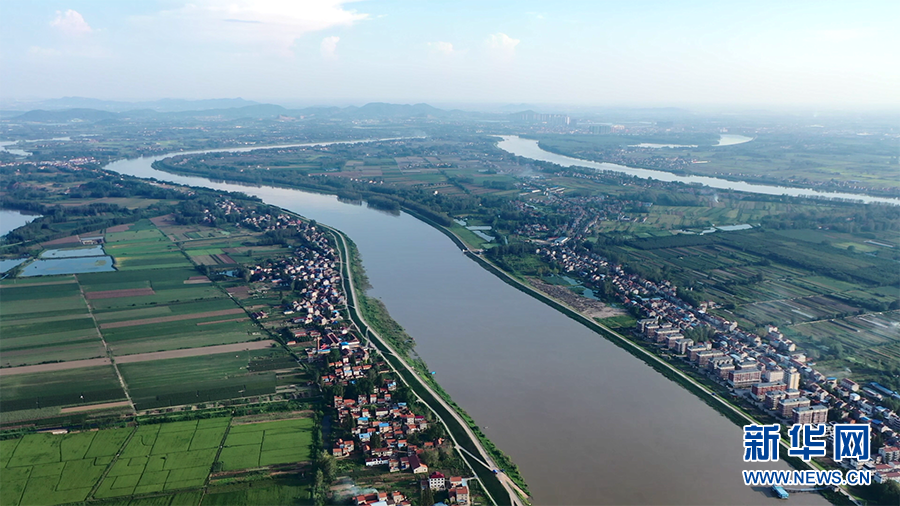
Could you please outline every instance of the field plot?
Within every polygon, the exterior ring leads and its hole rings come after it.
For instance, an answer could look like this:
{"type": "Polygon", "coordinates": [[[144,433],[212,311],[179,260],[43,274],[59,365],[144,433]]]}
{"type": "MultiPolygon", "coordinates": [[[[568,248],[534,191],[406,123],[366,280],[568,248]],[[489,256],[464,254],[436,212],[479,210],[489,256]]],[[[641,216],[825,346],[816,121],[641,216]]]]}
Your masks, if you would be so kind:
{"type": "Polygon", "coordinates": [[[124,271],[135,270],[171,268],[183,267],[192,265],[169,239],[148,220],[141,220],[130,227],[127,231],[107,233],[107,252],[115,258],[117,268],[124,271]]]}
{"type": "Polygon", "coordinates": [[[144,425],[137,428],[134,435],[122,452],[97,490],[96,498],[116,497],[202,487],[205,483],[228,424],[228,417],[204,420],[168,423],[156,425],[144,425]]]}
{"type": "Polygon", "coordinates": [[[137,408],[144,409],[201,403],[231,398],[275,393],[276,381],[275,372],[250,373],[248,367],[254,358],[269,358],[275,356],[285,356],[285,352],[279,349],[241,351],[232,353],[122,364],[120,368],[137,408]]]}
{"type": "Polygon", "coordinates": [[[130,500],[126,498],[117,498],[116,501],[104,504],[123,506],[199,506],[204,493],[200,490],[192,490],[163,495],[157,494],[147,497],[137,497],[130,500]]]}
{"type": "Polygon", "coordinates": [[[108,310],[129,309],[173,303],[227,297],[222,291],[213,286],[207,285],[185,284],[190,278],[198,275],[197,271],[192,266],[168,269],[127,271],[122,272],[82,275],[78,278],[89,298],[93,292],[107,292],[117,290],[133,290],[150,288],[154,291],[152,295],[136,295],[125,297],[93,299],[90,304],[94,311],[100,313],[108,310]]]}
{"type": "Polygon", "coordinates": [[[224,470],[235,470],[286,463],[307,461],[312,458],[311,449],[313,422],[310,418],[297,419],[237,425],[233,424],[225,441],[225,445],[219,458],[224,470]]]}
{"type": "Polygon", "coordinates": [[[68,277],[64,280],[33,284],[4,284],[0,290],[0,351],[4,367],[36,364],[53,361],[72,361],[100,357],[105,355],[99,336],[74,278],[68,277]]]}
{"type": "Polygon", "coordinates": [[[112,366],[100,366],[50,372],[5,376],[0,376],[0,399],[4,412],[10,411],[38,409],[51,407],[85,405],[124,400],[126,397],[112,366]]]}
{"type": "Polygon", "coordinates": [[[31,434],[19,439],[0,441],[0,503],[10,506],[77,502],[84,501],[131,432],[130,428],[77,433],[63,435],[45,434],[31,434]]]}
{"type": "Polygon", "coordinates": [[[847,305],[835,299],[827,297],[816,296],[797,299],[773,301],[741,306],[735,312],[740,316],[759,325],[774,323],[778,325],[786,325],[790,324],[836,317],[855,312],[856,308],[847,305]]]}
{"type": "Polygon", "coordinates": [[[304,479],[296,475],[289,475],[277,476],[273,479],[262,482],[256,482],[249,488],[247,484],[235,485],[211,486],[202,500],[204,506],[262,505],[312,504],[311,483],[308,479],[304,479]]]}
{"type": "MultiPolygon", "coordinates": [[[[180,253],[164,253],[180,255],[185,265],[162,269],[142,269],[78,277],[104,338],[110,346],[110,351],[117,356],[247,342],[258,328],[252,323],[241,308],[222,290],[201,277],[198,272],[180,253]]],[[[120,233],[122,240],[112,245],[112,250],[121,244],[126,247],[159,248],[174,246],[148,220],[147,227],[120,233]],[[139,238],[126,240],[126,236],[139,238]]]]}
{"type": "Polygon", "coordinates": [[[897,332],[900,327],[900,311],[894,311],[880,314],[868,314],[840,319],[822,321],[791,326],[790,329],[798,334],[799,340],[813,342],[831,339],[839,340],[850,355],[873,362],[884,361],[896,362],[900,361],[900,343],[897,339],[897,332]]]}

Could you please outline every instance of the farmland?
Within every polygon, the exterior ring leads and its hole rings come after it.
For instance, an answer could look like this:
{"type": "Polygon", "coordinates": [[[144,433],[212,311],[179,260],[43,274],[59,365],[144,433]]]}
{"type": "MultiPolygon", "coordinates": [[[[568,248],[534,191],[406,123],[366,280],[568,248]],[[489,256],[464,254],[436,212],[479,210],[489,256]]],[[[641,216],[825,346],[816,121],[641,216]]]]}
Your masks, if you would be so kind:
{"type": "Polygon", "coordinates": [[[622,245],[602,245],[596,248],[623,260],[633,268],[653,276],[664,276],[679,285],[679,295],[698,301],[711,300],[720,305],[714,312],[728,319],[735,319],[745,328],[761,330],[767,325],[776,325],[791,338],[808,345],[804,349],[814,359],[826,362],[825,370],[837,374],[845,367],[882,369],[900,364],[900,353],[894,336],[898,318],[896,309],[900,296],[895,262],[881,256],[847,248],[844,243],[865,243],[857,236],[827,231],[747,231],[718,233],[706,236],[674,236],[628,240],[622,245]],[[835,351],[837,342],[841,344],[841,353],[835,351]]]}
{"type": "MultiPolygon", "coordinates": [[[[308,418],[235,425],[230,416],[65,434],[31,434],[21,438],[0,440],[0,501],[5,505],[57,504],[118,498],[132,504],[199,504],[209,475],[223,442],[227,445],[226,432],[235,431],[239,434],[260,434],[259,443],[239,446],[246,451],[255,448],[257,459],[247,459],[248,465],[242,468],[237,461],[229,468],[235,470],[309,461],[314,424],[308,418]]],[[[307,488],[297,483],[280,491],[277,483],[262,482],[264,494],[285,494],[293,500],[309,497],[307,488]]],[[[221,492],[211,486],[210,493],[221,492]]]]}
{"type": "Polygon", "coordinates": [[[252,373],[248,369],[255,359],[286,356],[285,352],[278,348],[210,355],[121,364],[119,368],[129,388],[137,409],[144,409],[202,403],[238,397],[244,397],[275,393],[275,372],[252,373]]]}
{"type": "MultiPolygon", "coordinates": [[[[3,423],[58,416],[63,408],[132,400],[138,410],[217,401],[276,393],[276,372],[264,370],[263,364],[279,362],[282,368],[296,368],[296,364],[282,348],[257,349],[235,355],[192,352],[186,357],[157,360],[165,355],[147,355],[155,360],[110,365],[108,358],[177,350],[189,350],[263,340],[268,336],[222,288],[198,271],[185,252],[149,219],[96,232],[106,240],[105,249],[116,261],[117,271],[33,278],[16,278],[0,281],[0,336],[4,367],[29,366],[51,362],[69,362],[57,370],[29,371],[0,377],[3,423]],[[107,360],[106,365],[94,364],[101,358],[107,360]]],[[[215,233],[213,241],[223,241],[224,246],[245,247],[246,242],[236,241],[227,234],[215,233]]],[[[263,256],[284,248],[262,246],[257,251],[263,256]]],[[[204,252],[222,251],[221,247],[206,245],[204,252]]],[[[250,258],[246,249],[239,258],[250,258]]],[[[254,235],[243,234],[245,241],[254,235]]]]}
{"type": "Polygon", "coordinates": [[[313,420],[306,418],[300,419],[232,425],[219,459],[224,471],[228,471],[300,461],[311,460],[309,450],[311,442],[309,438],[313,420]],[[303,435],[298,441],[298,434],[303,435]]]}

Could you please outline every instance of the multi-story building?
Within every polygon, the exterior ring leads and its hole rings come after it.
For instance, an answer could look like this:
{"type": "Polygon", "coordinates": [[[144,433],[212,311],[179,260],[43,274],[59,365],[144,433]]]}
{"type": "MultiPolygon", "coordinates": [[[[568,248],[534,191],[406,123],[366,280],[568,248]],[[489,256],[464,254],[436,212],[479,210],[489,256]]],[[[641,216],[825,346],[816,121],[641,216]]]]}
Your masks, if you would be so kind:
{"type": "Polygon", "coordinates": [[[800,398],[787,399],[783,399],[780,401],[779,410],[782,417],[787,418],[792,418],[794,409],[802,407],[806,407],[810,406],[810,400],[804,397],[798,397],[800,398]]]}
{"type": "Polygon", "coordinates": [[[784,377],[784,381],[787,385],[789,390],[795,390],[799,389],[800,379],[800,373],[797,369],[792,367],[785,373],[784,377]]]}
{"type": "Polygon", "coordinates": [[[828,422],[827,421],[828,415],[828,407],[821,405],[814,406],[801,406],[793,409],[792,414],[792,422],[795,424],[812,424],[816,425],[828,422]]]}
{"type": "Polygon", "coordinates": [[[446,476],[439,472],[435,472],[428,476],[427,484],[432,490],[444,490],[446,487],[446,476]]]}
{"type": "Polygon", "coordinates": [[[733,388],[745,388],[761,381],[761,372],[757,369],[742,369],[729,372],[728,381],[733,388]]]}
{"type": "Polygon", "coordinates": [[[884,446],[878,450],[880,455],[881,455],[884,462],[891,462],[900,460],[900,447],[894,446],[884,446]]]}
{"type": "Polygon", "coordinates": [[[764,382],[755,384],[751,388],[751,392],[753,396],[762,401],[768,392],[777,391],[783,391],[787,389],[787,385],[781,382],[764,382]]]}
{"type": "Polygon", "coordinates": [[[861,388],[857,383],[853,381],[848,378],[840,379],[839,385],[840,387],[848,390],[852,392],[856,392],[861,388]]]}
{"type": "Polygon", "coordinates": [[[762,380],[766,382],[780,382],[784,383],[784,378],[785,374],[783,369],[768,369],[763,372],[762,380]]]}

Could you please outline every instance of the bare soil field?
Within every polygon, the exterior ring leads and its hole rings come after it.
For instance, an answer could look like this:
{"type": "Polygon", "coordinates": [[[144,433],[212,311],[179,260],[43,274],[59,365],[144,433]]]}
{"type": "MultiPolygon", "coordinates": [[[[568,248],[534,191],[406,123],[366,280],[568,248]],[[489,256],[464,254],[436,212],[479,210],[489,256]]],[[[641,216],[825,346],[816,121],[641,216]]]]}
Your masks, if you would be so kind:
{"type": "Polygon", "coordinates": [[[198,264],[203,265],[218,265],[218,262],[209,255],[197,255],[190,258],[198,264]]]}
{"type": "Polygon", "coordinates": [[[200,322],[196,324],[199,326],[224,323],[235,322],[249,320],[249,317],[242,317],[240,318],[235,318],[231,319],[221,320],[206,322],[200,322]]]}
{"type": "Polygon", "coordinates": [[[269,348],[276,344],[275,341],[268,340],[243,343],[176,350],[128,355],[115,358],[118,364],[142,362],[178,358],[201,356],[238,352],[248,350],[256,350],[269,348]]]}
{"type": "Polygon", "coordinates": [[[149,219],[156,227],[175,225],[175,220],[173,213],[149,219]]]}
{"type": "Polygon", "coordinates": [[[552,297],[562,301],[580,313],[590,318],[607,318],[627,314],[624,310],[611,307],[601,302],[585,297],[576,294],[566,287],[546,283],[536,278],[528,278],[528,280],[534,287],[552,297]]]}
{"type": "Polygon", "coordinates": [[[61,414],[107,409],[122,407],[129,407],[132,405],[127,401],[121,401],[115,402],[82,406],[77,406],[60,409],[61,414]]]}
{"type": "Polygon", "coordinates": [[[116,298],[131,297],[140,296],[155,295],[153,288],[140,288],[138,289],[131,289],[115,290],[91,292],[86,292],[85,296],[88,300],[92,300],[116,298]]]}
{"type": "Polygon", "coordinates": [[[70,236],[40,243],[42,247],[55,246],[75,244],[80,244],[81,242],[78,236],[70,236]]]}
{"type": "Polygon", "coordinates": [[[129,230],[131,226],[131,224],[126,224],[122,225],[119,225],[107,228],[106,232],[109,233],[113,233],[124,232],[129,230]]]}
{"type": "Polygon", "coordinates": [[[193,276],[183,282],[186,284],[198,284],[211,283],[211,280],[206,276],[193,276]]]}
{"type": "Polygon", "coordinates": [[[120,322],[113,322],[100,324],[100,329],[107,329],[128,327],[185,320],[245,313],[242,308],[233,308],[224,310],[204,312],[205,313],[196,313],[184,315],[178,315],[145,319],[124,321],[120,322]]]}
{"type": "Polygon", "coordinates": [[[249,298],[249,286],[239,286],[237,287],[227,288],[226,291],[234,297],[238,299],[244,299],[249,298]]]}
{"type": "Polygon", "coordinates": [[[217,255],[213,255],[213,257],[223,264],[234,264],[236,263],[231,257],[226,254],[215,254],[217,255]]]}
{"type": "Polygon", "coordinates": [[[8,376],[22,374],[26,374],[46,372],[50,372],[80,368],[100,366],[112,364],[109,358],[92,359],[57,363],[40,364],[36,365],[7,368],[0,368],[0,376],[8,376]]]}

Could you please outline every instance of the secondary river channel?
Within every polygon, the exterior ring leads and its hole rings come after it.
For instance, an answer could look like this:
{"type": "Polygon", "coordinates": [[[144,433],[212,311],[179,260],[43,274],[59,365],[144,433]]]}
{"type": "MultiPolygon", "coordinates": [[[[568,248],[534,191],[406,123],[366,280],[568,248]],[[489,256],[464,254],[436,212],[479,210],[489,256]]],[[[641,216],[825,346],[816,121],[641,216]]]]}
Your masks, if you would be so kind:
{"type": "MultiPolygon", "coordinates": [[[[166,173],[150,168],[162,156],[113,162],[106,169],[134,176],[251,194],[346,232],[357,244],[375,296],[383,301],[394,318],[416,339],[418,351],[456,402],[474,417],[486,434],[518,464],[530,487],[536,505],[615,504],[774,504],[768,491],[743,486],[741,469],[788,469],[783,461],[769,465],[743,463],[742,429],[679,386],[610,342],[560,313],[502,282],[470,259],[439,231],[404,213],[398,216],[338,201],[335,197],[288,189],[243,186],[166,173]]],[[[789,501],[796,504],[828,504],[820,495],[793,493],[789,501]]]]}

